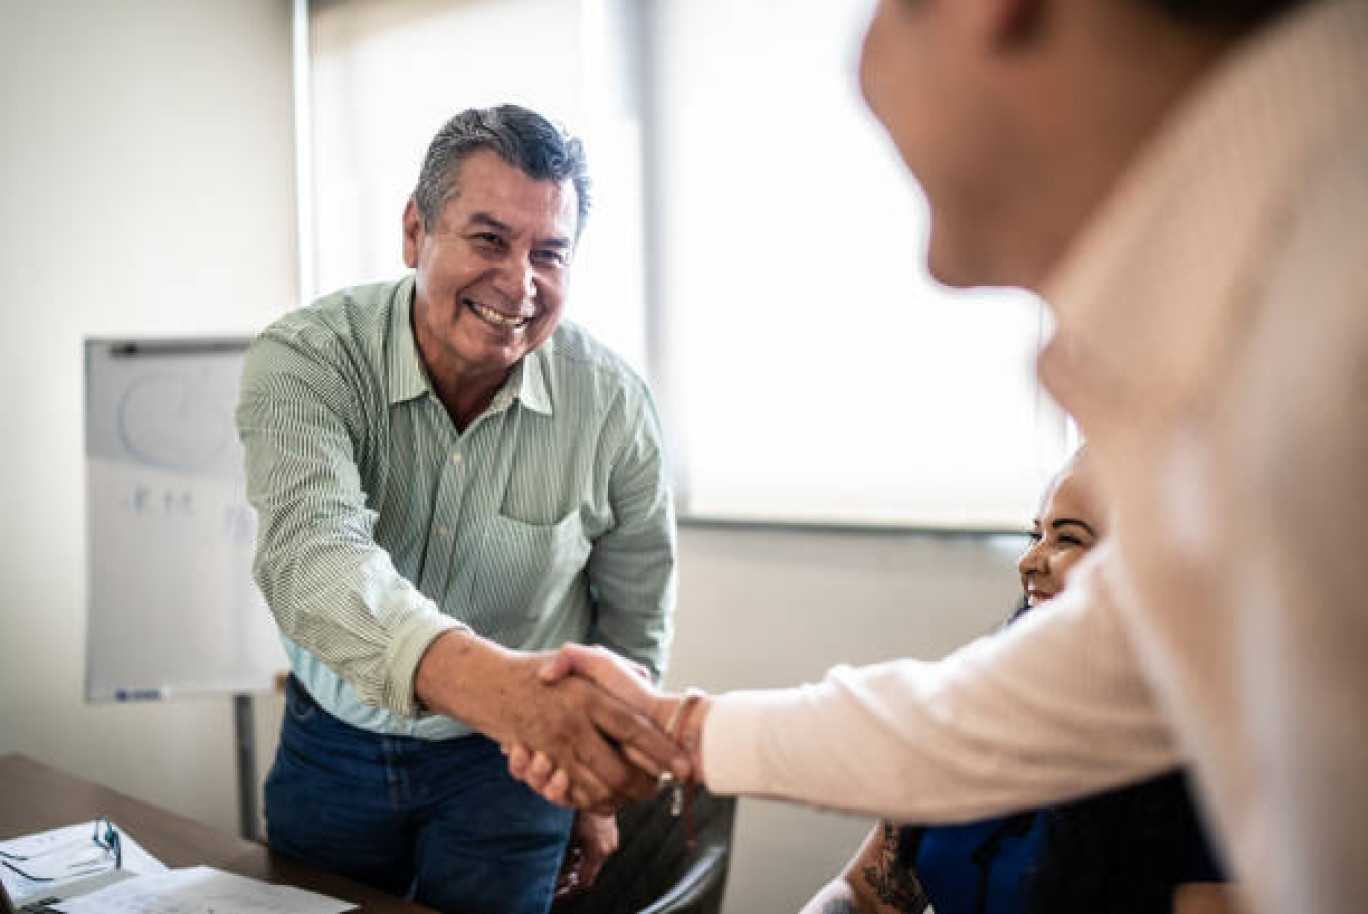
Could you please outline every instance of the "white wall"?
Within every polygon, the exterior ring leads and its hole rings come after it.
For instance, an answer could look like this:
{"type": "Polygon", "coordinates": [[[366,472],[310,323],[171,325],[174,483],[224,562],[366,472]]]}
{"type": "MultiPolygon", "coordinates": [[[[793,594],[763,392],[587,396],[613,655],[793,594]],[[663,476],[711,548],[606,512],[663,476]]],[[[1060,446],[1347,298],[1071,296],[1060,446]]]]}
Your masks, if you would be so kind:
{"type": "Polygon", "coordinates": [[[224,698],[187,699],[148,706],[83,704],[85,585],[82,338],[89,335],[123,336],[249,333],[292,305],[296,280],[288,1],[284,0],[43,0],[0,0],[0,268],[5,296],[0,358],[4,548],[0,550],[0,751],[19,751],[217,825],[234,824],[231,703],[224,698]]]}
{"type": "MultiPolygon", "coordinates": [[[[0,455],[7,524],[0,556],[0,753],[17,751],[229,831],[237,828],[231,704],[227,697],[179,699],[150,705],[86,705],[82,699],[85,587],[81,340],[86,336],[248,333],[293,304],[295,286],[288,3],[284,0],[45,0],[0,0],[0,271],[7,295],[0,353],[4,442],[0,455]]],[[[671,684],[710,688],[779,685],[815,678],[833,662],[936,655],[992,626],[1013,601],[1013,544],[976,538],[687,528],[683,531],[681,605],[671,684]]],[[[742,806],[727,906],[729,914],[794,910],[845,861],[867,826],[864,821],[748,800],[742,806]]],[[[279,699],[257,701],[263,771],[273,749],[279,699]]]]}
{"type": "MultiPolygon", "coordinates": [[[[867,533],[809,533],[687,528],[682,533],[682,575],[677,637],[669,682],[677,686],[693,684],[709,689],[780,686],[816,679],[835,662],[867,663],[898,657],[934,658],[999,624],[1019,591],[1013,568],[1020,539],[867,533]]],[[[795,911],[846,863],[870,825],[867,821],[769,801],[742,800],[724,910],[729,914],[762,914],[795,911]]]]}

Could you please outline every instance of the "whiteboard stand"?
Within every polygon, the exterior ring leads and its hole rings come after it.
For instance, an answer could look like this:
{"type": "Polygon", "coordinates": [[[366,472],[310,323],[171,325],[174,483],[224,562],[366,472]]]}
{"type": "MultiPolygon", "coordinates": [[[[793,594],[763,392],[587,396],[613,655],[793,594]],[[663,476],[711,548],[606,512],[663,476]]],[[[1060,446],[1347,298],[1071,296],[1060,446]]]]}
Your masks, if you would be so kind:
{"type": "Polygon", "coordinates": [[[254,707],[251,694],[234,694],[234,709],[239,808],[240,834],[247,841],[259,840],[258,827],[257,771],[256,765],[254,707]]]}
{"type": "Polygon", "coordinates": [[[86,700],[158,700],[181,694],[232,694],[234,703],[234,745],[241,833],[251,841],[259,835],[253,694],[267,691],[287,662],[274,620],[251,576],[257,518],[247,502],[242,450],[233,418],[248,338],[142,339],[89,339],[85,341],[87,560],[86,700]]]}

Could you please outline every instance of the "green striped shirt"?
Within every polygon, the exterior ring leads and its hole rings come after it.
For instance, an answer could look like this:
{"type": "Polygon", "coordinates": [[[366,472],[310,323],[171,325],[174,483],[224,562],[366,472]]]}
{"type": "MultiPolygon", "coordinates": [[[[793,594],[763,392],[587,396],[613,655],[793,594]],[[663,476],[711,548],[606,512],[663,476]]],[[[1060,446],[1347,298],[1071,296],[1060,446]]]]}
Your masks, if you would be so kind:
{"type": "Polygon", "coordinates": [[[647,387],[621,360],[572,324],[563,322],[550,339],[518,363],[485,412],[459,433],[428,381],[410,326],[412,275],[398,282],[345,289],[282,318],[259,335],[247,354],[236,421],[246,454],[248,496],[260,518],[254,575],[278,622],[294,673],[328,712],[363,729],[438,739],[470,733],[459,721],[420,712],[411,686],[417,662],[435,636],[460,623],[509,648],[544,649],[569,641],[597,642],[648,666],[660,676],[670,638],[676,566],[673,510],[657,417],[647,387]]]}

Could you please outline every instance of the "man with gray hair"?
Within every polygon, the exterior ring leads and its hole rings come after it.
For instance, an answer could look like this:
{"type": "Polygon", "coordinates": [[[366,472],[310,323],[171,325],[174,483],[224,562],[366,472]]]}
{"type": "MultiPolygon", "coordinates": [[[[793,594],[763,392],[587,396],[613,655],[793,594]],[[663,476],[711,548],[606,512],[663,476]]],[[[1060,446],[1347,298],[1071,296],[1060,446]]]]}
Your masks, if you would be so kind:
{"type": "Polygon", "coordinates": [[[574,820],[575,849],[587,882],[616,843],[613,805],[650,794],[654,776],[672,764],[684,775],[673,746],[635,711],[583,680],[552,685],[537,680],[540,653],[572,640],[600,644],[661,675],[669,640],[675,584],[674,517],[657,418],[648,388],[622,361],[562,317],[575,248],[589,208],[588,183],[581,146],[533,111],[509,105],[457,114],[435,136],[402,219],[404,260],[413,272],[398,281],[345,289],[281,318],[261,334],[248,352],[237,419],[246,454],[249,497],[261,520],[254,575],[281,628],[292,667],[279,748],[264,794],[271,848],[444,910],[541,914],[548,908],[572,818],[508,777],[499,747],[513,740],[542,748],[578,773],[591,809],[574,820]],[[624,760],[628,747],[651,769],[647,774],[624,760]]]}

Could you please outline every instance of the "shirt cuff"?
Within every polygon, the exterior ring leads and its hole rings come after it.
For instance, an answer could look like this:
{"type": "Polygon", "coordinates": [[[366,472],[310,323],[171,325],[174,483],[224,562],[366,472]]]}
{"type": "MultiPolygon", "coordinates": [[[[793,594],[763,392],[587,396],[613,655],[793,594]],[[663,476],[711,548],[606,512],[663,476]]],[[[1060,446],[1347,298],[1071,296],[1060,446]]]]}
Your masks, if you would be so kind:
{"type": "Polygon", "coordinates": [[[414,678],[417,666],[430,645],[441,634],[456,629],[471,630],[469,626],[450,617],[434,612],[421,612],[413,615],[394,633],[385,661],[387,676],[385,683],[384,706],[392,712],[407,719],[418,719],[432,715],[418,700],[414,692],[414,678]]]}

